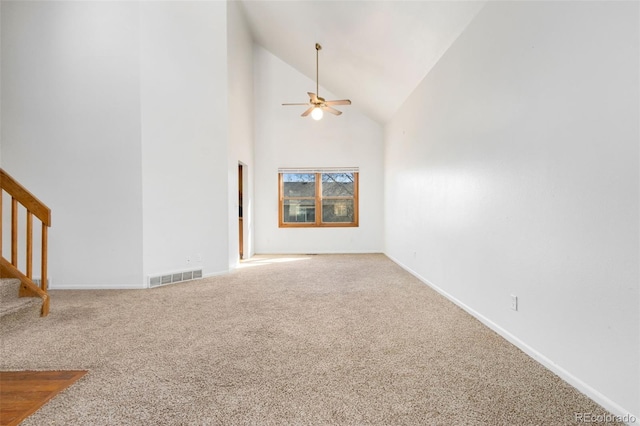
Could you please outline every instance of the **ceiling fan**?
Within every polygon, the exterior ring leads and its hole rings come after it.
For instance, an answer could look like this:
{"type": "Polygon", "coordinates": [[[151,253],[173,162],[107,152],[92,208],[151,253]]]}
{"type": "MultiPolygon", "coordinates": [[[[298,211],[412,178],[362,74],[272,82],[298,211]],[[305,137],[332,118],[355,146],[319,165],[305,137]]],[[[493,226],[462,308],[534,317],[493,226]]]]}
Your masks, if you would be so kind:
{"type": "Polygon", "coordinates": [[[342,112],[334,108],[335,105],[351,105],[351,101],[347,99],[345,100],[330,100],[328,101],[319,96],[318,69],[318,53],[322,48],[320,44],[316,42],[315,46],[316,50],[316,93],[308,92],[309,98],[309,103],[283,103],[282,106],[308,106],[309,108],[302,113],[301,116],[305,117],[311,114],[312,118],[319,121],[323,115],[323,110],[335,115],[341,115],[342,112]]]}

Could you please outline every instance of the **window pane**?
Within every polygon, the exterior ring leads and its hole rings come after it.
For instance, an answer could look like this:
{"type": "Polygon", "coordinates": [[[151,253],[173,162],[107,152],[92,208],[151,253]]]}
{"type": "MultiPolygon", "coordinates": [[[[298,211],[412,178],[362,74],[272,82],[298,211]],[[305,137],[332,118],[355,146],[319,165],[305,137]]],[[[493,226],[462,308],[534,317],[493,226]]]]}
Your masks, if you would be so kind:
{"type": "Polygon", "coordinates": [[[291,223],[302,223],[315,222],[315,200],[291,200],[285,199],[283,203],[283,221],[291,223]]]}
{"type": "Polygon", "coordinates": [[[354,201],[351,199],[324,199],[322,203],[322,218],[323,222],[342,223],[350,223],[354,222],[354,201]]]}
{"type": "Polygon", "coordinates": [[[322,173],[322,195],[330,197],[353,196],[354,194],[354,173],[322,173]]]}
{"type": "Polygon", "coordinates": [[[311,173],[310,174],[300,173],[283,173],[283,197],[315,197],[315,174],[311,173]]]}

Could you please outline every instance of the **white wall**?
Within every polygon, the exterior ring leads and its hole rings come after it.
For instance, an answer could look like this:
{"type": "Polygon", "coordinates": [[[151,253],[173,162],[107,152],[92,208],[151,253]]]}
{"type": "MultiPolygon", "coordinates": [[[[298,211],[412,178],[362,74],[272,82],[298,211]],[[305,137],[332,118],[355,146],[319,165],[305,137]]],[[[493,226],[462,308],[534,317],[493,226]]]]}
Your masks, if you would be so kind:
{"type": "Polygon", "coordinates": [[[144,276],[202,267],[205,275],[222,273],[228,271],[227,254],[228,247],[227,214],[227,149],[228,139],[226,2],[142,2],[140,32],[141,101],[144,256],[144,276]]]}
{"type": "Polygon", "coordinates": [[[142,204],[139,93],[140,89],[138,27],[139,13],[137,4],[121,2],[3,2],[2,7],[2,113],[1,138],[2,166],[52,209],[52,224],[49,241],[49,274],[53,286],[138,286],[142,280],[142,204]]]}
{"type": "Polygon", "coordinates": [[[2,166],[52,208],[53,224],[50,234],[50,274],[53,288],[143,288],[146,284],[146,276],[201,267],[206,276],[228,271],[228,158],[227,38],[226,2],[2,2],[2,166]]]}
{"type": "MultiPolygon", "coordinates": [[[[344,114],[338,117],[328,114],[320,121],[299,117],[305,107],[282,106],[282,102],[308,102],[307,92],[315,92],[315,80],[309,79],[261,47],[256,46],[254,59],[255,87],[255,153],[257,160],[255,169],[255,244],[257,253],[313,253],[382,252],[383,198],[382,155],[383,151],[382,130],[380,125],[358,112],[357,106],[340,107],[344,114]],[[354,166],[360,167],[359,194],[359,228],[278,228],[278,167],[329,167],[354,166]]],[[[320,87],[320,95],[328,99],[348,99],[348,93],[341,93],[337,97],[320,87]]],[[[310,59],[314,60],[314,46],[309,46],[310,59]]]]}
{"type": "Polygon", "coordinates": [[[237,264],[239,259],[238,182],[238,164],[242,163],[244,168],[243,191],[243,242],[243,258],[250,258],[254,251],[253,244],[254,225],[253,220],[253,181],[254,171],[253,132],[254,114],[253,104],[254,100],[253,83],[253,40],[241,6],[239,2],[233,1],[227,3],[228,51],[229,129],[229,163],[228,168],[229,194],[229,226],[229,267],[234,268],[237,264]]]}
{"type": "MultiPolygon", "coordinates": [[[[1,43],[2,37],[2,7],[0,4],[0,100],[2,99],[2,57],[1,53],[2,49],[1,43]]],[[[1,144],[2,139],[1,134],[2,136],[2,102],[0,101],[0,165],[2,165],[2,142],[1,144]]],[[[2,244],[1,240],[0,244],[2,244]]]]}
{"type": "Polygon", "coordinates": [[[639,246],[639,5],[631,2],[490,2],[428,75],[386,128],[385,177],[385,253],[483,320],[614,413],[640,415],[639,246]],[[519,296],[519,311],[510,310],[510,294],[519,296]]]}

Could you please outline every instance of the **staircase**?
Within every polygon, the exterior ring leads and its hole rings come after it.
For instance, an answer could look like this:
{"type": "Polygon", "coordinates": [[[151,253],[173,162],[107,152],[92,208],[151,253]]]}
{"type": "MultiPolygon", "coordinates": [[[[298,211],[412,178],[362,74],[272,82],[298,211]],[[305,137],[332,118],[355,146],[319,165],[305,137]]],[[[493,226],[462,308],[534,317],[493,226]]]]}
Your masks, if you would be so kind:
{"type": "Polygon", "coordinates": [[[51,213],[49,208],[45,205],[2,169],[0,169],[0,299],[0,324],[3,331],[8,327],[29,320],[29,317],[46,316],[49,311],[49,296],[47,292],[47,259],[48,229],[51,225],[51,213]],[[35,284],[33,276],[34,267],[33,263],[34,239],[34,217],[41,222],[40,259],[39,271],[42,285],[35,284]],[[5,224],[10,224],[9,255],[10,259],[4,258],[3,229],[5,224]],[[11,209],[7,212],[3,212],[3,200],[7,194],[11,201],[11,209]],[[19,254],[19,241],[25,245],[23,258],[19,254]],[[24,212],[24,222],[19,221],[19,215],[24,212]],[[24,232],[19,240],[18,236],[20,231],[24,232]]]}

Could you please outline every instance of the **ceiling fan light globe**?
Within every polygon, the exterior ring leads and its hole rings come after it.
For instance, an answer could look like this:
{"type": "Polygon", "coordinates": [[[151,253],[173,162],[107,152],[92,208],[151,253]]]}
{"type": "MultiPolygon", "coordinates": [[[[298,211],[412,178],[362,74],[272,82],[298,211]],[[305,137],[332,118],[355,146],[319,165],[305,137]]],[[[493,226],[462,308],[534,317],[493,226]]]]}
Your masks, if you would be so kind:
{"type": "Polygon", "coordinates": [[[311,115],[314,120],[318,120],[322,119],[323,115],[323,112],[321,108],[319,107],[315,107],[317,108],[314,108],[311,114],[311,115]]]}

